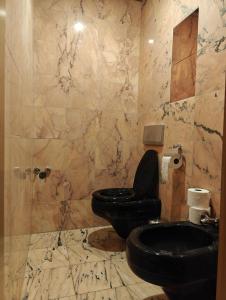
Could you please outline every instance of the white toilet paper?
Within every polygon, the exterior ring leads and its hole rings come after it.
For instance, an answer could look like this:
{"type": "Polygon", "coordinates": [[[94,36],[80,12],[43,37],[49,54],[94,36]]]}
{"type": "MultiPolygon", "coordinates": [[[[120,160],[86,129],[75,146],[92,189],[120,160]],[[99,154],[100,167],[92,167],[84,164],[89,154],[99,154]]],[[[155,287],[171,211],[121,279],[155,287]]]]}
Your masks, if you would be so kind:
{"type": "Polygon", "coordinates": [[[161,174],[162,182],[164,183],[168,181],[168,176],[169,168],[177,169],[181,167],[183,162],[182,163],[182,158],[179,154],[176,154],[172,155],[167,155],[162,157],[162,161],[161,174]]]}
{"type": "Polygon", "coordinates": [[[179,169],[182,165],[183,161],[181,155],[179,154],[175,154],[171,156],[170,167],[172,167],[174,169],[179,169]]]}
{"type": "Polygon", "coordinates": [[[209,208],[210,202],[210,198],[211,196],[210,191],[206,190],[207,189],[195,188],[189,188],[187,192],[187,201],[188,205],[192,207],[192,206],[202,208],[209,208]]]}
{"type": "Polygon", "coordinates": [[[167,182],[168,178],[168,172],[171,159],[171,156],[164,156],[162,157],[162,161],[161,174],[162,180],[164,183],[167,182]]]}
{"type": "Polygon", "coordinates": [[[206,214],[204,213],[208,213],[210,216],[211,211],[210,207],[206,208],[194,207],[190,207],[189,210],[189,221],[195,224],[196,224],[200,225],[201,215],[206,214]]]}

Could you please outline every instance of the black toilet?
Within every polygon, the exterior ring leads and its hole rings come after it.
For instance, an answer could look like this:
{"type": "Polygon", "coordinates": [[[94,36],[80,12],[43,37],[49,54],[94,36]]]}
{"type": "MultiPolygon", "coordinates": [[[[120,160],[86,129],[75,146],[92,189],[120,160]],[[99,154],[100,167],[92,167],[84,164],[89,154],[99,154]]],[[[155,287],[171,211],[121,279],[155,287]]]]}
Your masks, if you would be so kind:
{"type": "Polygon", "coordinates": [[[109,221],[121,238],[126,238],[132,230],[138,226],[148,224],[150,220],[155,220],[160,218],[161,210],[161,202],[158,197],[159,172],[158,161],[158,155],[156,151],[152,150],[147,150],[141,160],[136,171],[133,188],[120,188],[104,189],[93,192],[92,203],[92,209],[95,214],[109,221]]]}

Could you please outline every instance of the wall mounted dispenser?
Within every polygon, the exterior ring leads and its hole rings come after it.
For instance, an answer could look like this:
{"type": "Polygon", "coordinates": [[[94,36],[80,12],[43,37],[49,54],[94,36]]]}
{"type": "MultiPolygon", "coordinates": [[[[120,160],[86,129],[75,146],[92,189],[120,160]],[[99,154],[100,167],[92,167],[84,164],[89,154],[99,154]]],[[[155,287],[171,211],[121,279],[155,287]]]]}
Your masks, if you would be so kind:
{"type": "Polygon", "coordinates": [[[162,146],[164,143],[164,133],[165,125],[164,125],[158,124],[160,125],[148,125],[144,126],[143,141],[144,144],[147,145],[151,145],[162,146]]]}

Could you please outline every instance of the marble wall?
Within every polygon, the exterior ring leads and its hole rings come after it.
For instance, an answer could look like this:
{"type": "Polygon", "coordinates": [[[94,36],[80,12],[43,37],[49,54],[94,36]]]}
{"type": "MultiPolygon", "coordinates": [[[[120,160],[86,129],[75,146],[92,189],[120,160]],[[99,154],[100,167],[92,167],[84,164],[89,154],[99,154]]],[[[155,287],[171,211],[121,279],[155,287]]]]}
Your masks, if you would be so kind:
{"type": "Polygon", "coordinates": [[[141,3],[129,0],[106,1],[96,0],[64,0],[60,1],[46,0],[34,0],[34,101],[35,109],[32,118],[34,125],[32,133],[34,144],[34,166],[42,168],[48,166],[52,169],[52,173],[45,183],[36,178],[34,185],[34,198],[32,218],[32,232],[40,232],[98,225],[104,224],[102,220],[92,215],[90,204],[90,196],[93,191],[100,188],[127,186],[131,185],[135,167],[138,162],[136,151],[137,143],[137,117],[140,29],[141,3]],[[74,30],[73,26],[76,21],[84,22],[85,30],[79,33],[74,30]]]}
{"type": "Polygon", "coordinates": [[[222,0],[209,0],[205,1],[163,0],[158,1],[146,0],[142,10],[140,69],[140,86],[138,107],[139,137],[138,145],[141,144],[143,126],[149,124],[166,124],[164,147],[158,149],[160,156],[166,152],[175,144],[183,144],[184,164],[180,170],[170,173],[169,182],[165,184],[160,183],[160,192],[163,203],[163,219],[175,220],[187,217],[186,196],[186,188],[194,186],[198,186],[212,190],[212,203],[215,213],[219,216],[220,201],[221,167],[224,96],[224,72],[226,68],[226,3],[222,0]],[[173,28],[199,7],[198,41],[196,75],[196,91],[194,97],[170,103],[170,91],[172,56],[173,28]],[[154,39],[154,44],[149,44],[148,39],[154,39]]]}
{"type": "Polygon", "coordinates": [[[5,209],[4,213],[5,221],[5,289],[5,299],[16,299],[21,300],[19,296],[24,275],[31,229],[32,184],[31,172],[32,160],[32,136],[30,135],[31,113],[33,111],[32,76],[33,57],[32,42],[32,0],[8,0],[6,3],[6,27],[5,50],[5,201],[5,209]]]}
{"type": "MultiPolygon", "coordinates": [[[[4,13],[0,18],[0,179],[1,177],[0,184],[0,299],[4,299],[4,117],[5,113],[4,109],[5,107],[4,102],[5,90],[4,88],[5,84],[4,80],[5,76],[5,38],[5,18],[4,13]]],[[[4,11],[5,7],[5,1],[0,0],[0,10],[4,11]]]]}

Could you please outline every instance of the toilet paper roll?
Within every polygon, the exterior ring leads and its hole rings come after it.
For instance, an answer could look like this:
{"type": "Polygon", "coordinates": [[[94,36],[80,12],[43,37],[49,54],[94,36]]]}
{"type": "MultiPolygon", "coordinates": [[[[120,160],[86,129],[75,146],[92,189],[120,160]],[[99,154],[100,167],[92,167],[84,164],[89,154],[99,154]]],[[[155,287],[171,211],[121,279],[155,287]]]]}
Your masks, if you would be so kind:
{"type": "Polygon", "coordinates": [[[167,155],[162,157],[162,163],[161,172],[162,182],[164,183],[168,181],[168,178],[169,168],[177,169],[181,167],[182,165],[182,159],[180,155],[179,154],[176,154],[172,155],[167,155]]]}
{"type": "Polygon", "coordinates": [[[167,182],[168,181],[168,177],[169,167],[171,159],[171,156],[163,156],[162,159],[161,174],[162,179],[163,183],[167,182]]]}
{"type": "Polygon", "coordinates": [[[182,159],[181,155],[177,154],[175,154],[171,156],[170,167],[172,167],[174,169],[179,169],[182,165],[183,162],[182,159]]]}
{"type": "Polygon", "coordinates": [[[192,206],[197,207],[204,208],[208,208],[210,204],[210,201],[211,195],[210,191],[205,189],[199,188],[189,188],[187,192],[187,201],[188,205],[192,207],[192,206]]]}
{"type": "Polygon", "coordinates": [[[189,221],[195,224],[196,224],[200,225],[201,215],[207,213],[210,215],[211,211],[211,208],[210,207],[206,208],[194,207],[190,207],[189,210],[189,221]]]}

